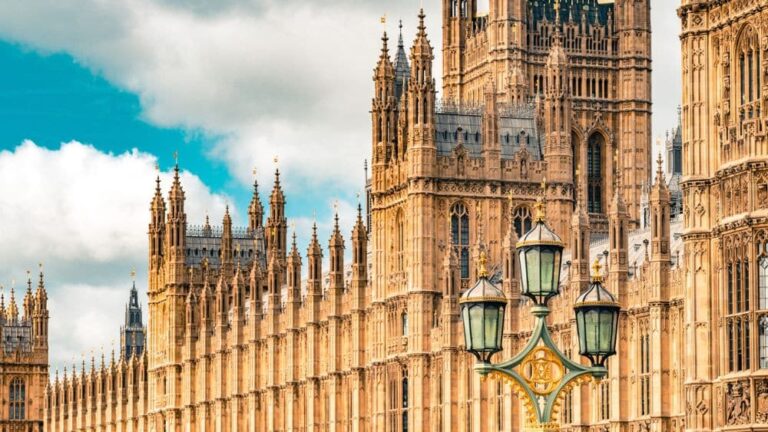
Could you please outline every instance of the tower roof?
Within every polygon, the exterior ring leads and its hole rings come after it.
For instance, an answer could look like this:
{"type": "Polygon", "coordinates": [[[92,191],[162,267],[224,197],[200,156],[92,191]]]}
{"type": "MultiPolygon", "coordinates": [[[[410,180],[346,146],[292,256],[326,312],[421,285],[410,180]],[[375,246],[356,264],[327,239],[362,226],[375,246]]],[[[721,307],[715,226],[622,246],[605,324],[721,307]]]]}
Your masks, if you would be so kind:
{"type": "Polygon", "coordinates": [[[399,22],[399,33],[397,50],[394,61],[395,85],[395,95],[398,99],[405,89],[410,73],[410,67],[404,45],[402,31],[402,21],[399,22]]]}

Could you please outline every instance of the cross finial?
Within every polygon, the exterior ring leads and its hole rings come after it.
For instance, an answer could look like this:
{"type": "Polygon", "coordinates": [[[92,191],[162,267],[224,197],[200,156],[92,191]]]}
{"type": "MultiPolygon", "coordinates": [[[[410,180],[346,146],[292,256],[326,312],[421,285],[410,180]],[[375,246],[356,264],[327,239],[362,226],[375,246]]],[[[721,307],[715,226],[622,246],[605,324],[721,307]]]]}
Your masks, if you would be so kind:
{"type": "Polygon", "coordinates": [[[601,272],[602,266],[601,266],[599,258],[596,258],[592,266],[592,281],[595,282],[602,282],[603,278],[601,272]]]}
{"type": "Polygon", "coordinates": [[[135,267],[133,270],[132,268],[130,275],[131,273],[131,277],[134,282],[135,282],[136,272],[135,267]]]}

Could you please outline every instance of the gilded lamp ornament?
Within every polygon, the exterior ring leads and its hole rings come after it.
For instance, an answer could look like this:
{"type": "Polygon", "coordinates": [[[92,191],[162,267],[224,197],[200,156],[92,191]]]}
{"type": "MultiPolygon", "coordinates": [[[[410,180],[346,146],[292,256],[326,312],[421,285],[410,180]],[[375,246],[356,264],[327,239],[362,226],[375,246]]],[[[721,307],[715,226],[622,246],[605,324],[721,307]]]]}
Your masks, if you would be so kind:
{"type": "Polygon", "coordinates": [[[593,268],[592,283],[587,291],[579,297],[574,307],[576,315],[580,354],[590,360],[592,366],[585,366],[565,356],[553,342],[545,320],[549,314],[548,301],[559,294],[560,272],[564,243],[546,224],[544,200],[540,199],[536,206],[536,225],[520,239],[517,245],[521,268],[521,293],[532,300],[531,312],[536,319],[531,337],[524,349],[509,360],[497,364],[489,362],[492,356],[501,351],[505,312],[507,301],[503,293],[490,279],[486,270],[487,258],[485,251],[481,251],[477,283],[460,297],[466,349],[478,359],[474,368],[480,375],[503,379],[510,384],[523,403],[527,413],[527,426],[529,430],[546,431],[559,430],[557,416],[562,396],[572,387],[607,375],[606,360],[615,353],[618,320],[620,308],[614,297],[603,288],[599,262],[593,268]]]}

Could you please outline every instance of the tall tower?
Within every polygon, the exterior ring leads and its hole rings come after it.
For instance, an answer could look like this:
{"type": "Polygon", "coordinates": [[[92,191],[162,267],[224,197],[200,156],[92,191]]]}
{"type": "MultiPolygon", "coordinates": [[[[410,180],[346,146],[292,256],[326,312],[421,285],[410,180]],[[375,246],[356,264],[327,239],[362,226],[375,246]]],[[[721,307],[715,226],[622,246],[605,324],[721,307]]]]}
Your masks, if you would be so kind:
{"type": "Polygon", "coordinates": [[[0,406],[0,430],[13,431],[43,431],[44,396],[49,379],[48,334],[48,319],[47,296],[41,268],[39,281],[36,292],[32,292],[32,279],[28,272],[27,288],[23,300],[21,315],[15,297],[15,290],[12,286],[9,302],[6,307],[4,296],[0,293],[0,364],[0,382],[2,386],[1,394],[3,402],[0,406]]]}
{"type": "Polygon", "coordinates": [[[683,199],[686,335],[685,397],[687,406],[704,407],[686,412],[686,428],[698,431],[759,428],[768,416],[768,407],[758,402],[766,393],[766,383],[758,377],[768,365],[765,321],[761,318],[768,287],[764,282],[768,276],[768,223],[761,215],[768,207],[768,170],[764,163],[768,145],[765,135],[768,124],[766,29],[768,6],[763,2],[747,4],[735,0],[707,1],[683,0],[678,12],[681,19],[682,77],[682,182],[683,199]],[[746,400],[753,411],[739,411],[732,408],[743,405],[746,400]]]}
{"type": "Polygon", "coordinates": [[[120,354],[127,360],[134,356],[139,357],[144,351],[146,335],[146,329],[143,324],[142,311],[138,298],[138,292],[136,288],[135,279],[130,291],[128,304],[126,304],[124,325],[120,329],[120,354]]]}

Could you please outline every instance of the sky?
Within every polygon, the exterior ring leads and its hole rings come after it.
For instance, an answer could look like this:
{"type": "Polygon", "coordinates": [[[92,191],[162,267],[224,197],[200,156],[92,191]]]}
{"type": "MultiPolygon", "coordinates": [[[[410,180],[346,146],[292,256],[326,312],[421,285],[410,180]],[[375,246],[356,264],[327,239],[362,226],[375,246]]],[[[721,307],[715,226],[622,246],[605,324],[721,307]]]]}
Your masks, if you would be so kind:
{"type": "MultiPolygon", "coordinates": [[[[344,234],[351,232],[358,198],[364,186],[364,161],[370,154],[370,104],[373,68],[379,55],[381,32],[386,29],[394,39],[398,18],[403,20],[405,44],[413,40],[419,4],[418,0],[224,0],[213,2],[202,0],[1,0],[0,5],[0,263],[0,279],[7,299],[13,285],[21,298],[29,269],[35,279],[41,262],[49,292],[51,364],[59,369],[116,345],[133,269],[137,270],[136,283],[146,303],[147,226],[157,164],[166,193],[177,151],[190,224],[200,224],[207,214],[215,224],[229,204],[236,224],[245,224],[255,171],[263,202],[268,198],[277,165],[287,197],[287,215],[295,224],[302,250],[306,247],[310,226],[316,218],[322,239],[328,239],[336,202],[344,234]]],[[[678,21],[675,11],[679,1],[652,0],[654,137],[676,125],[680,91],[678,21]]],[[[427,30],[435,50],[435,75],[440,79],[440,0],[421,0],[427,16],[427,30]]]]}

